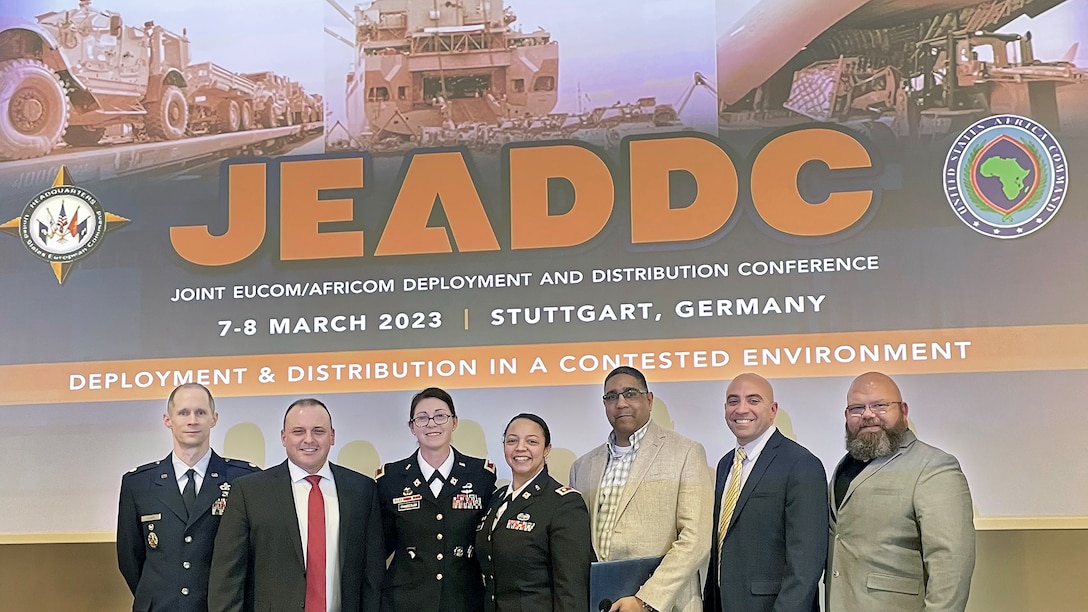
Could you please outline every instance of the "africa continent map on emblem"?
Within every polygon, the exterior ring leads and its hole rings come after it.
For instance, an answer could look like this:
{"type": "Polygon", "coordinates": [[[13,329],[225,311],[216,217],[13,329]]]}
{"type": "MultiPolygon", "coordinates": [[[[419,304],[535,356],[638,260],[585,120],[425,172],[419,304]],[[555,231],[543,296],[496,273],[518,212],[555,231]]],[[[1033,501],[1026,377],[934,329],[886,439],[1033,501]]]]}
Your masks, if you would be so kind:
{"type": "Polygon", "coordinates": [[[1029,119],[1011,115],[999,115],[980,120],[964,131],[957,139],[949,152],[944,169],[945,189],[950,205],[962,221],[977,232],[997,238],[1014,238],[1034,232],[1044,226],[1058,212],[1066,192],[1066,163],[1061,147],[1046,128],[1029,119]]]}

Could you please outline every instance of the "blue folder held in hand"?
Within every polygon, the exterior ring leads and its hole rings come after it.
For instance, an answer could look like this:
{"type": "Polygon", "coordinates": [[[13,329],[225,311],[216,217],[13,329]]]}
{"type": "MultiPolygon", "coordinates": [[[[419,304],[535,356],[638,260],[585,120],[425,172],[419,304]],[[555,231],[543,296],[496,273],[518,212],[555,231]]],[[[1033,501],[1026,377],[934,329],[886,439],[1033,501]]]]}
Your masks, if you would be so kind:
{"type": "Polygon", "coordinates": [[[633,559],[595,562],[591,565],[590,588],[590,612],[608,611],[614,602],[623,597],[635,595],[638,590],[649,578],[660,563],[663,557],[644,557],[633,559]]]}

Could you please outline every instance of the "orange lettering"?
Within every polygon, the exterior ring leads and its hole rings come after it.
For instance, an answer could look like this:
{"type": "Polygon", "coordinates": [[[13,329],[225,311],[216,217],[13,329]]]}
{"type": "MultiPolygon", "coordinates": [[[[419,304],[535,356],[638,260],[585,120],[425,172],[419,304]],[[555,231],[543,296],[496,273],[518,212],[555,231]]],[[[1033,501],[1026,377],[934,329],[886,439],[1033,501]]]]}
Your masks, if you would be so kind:
{"type": "Polygon", "coordinates": [[[589,241],[601,231],[610,217],[614,201],[614,186],[610,172],[603,160],[588,148],[572,144],[544,146],[515,146],[507,148],[510,195],[511,249],[556,248],[574,246],[589,241]],[[575,189],[575,198],[570,210],[565,213],[556,215],[549,214],[548,181],[552,178],[567,179],[575,189]]]}
{"type": "Polygon", "coordinates": [[[441,203],[459,252],[494,251],[499,250],[498,243],[462,154],[457,152],[418,153],[412,157],[402,185],[375,252],[375,256],[453,252],[446,228],[427,226],[428,221],[437,198],[441,203]]]}
{"type": "Polygon", "coordinates": [[[814,128],[795,131],[780,135],[770,142],[758,153],[752,168],[752,198],[756,211],[767,224],[781,232],[797,236],[827,236],[846,229],[861,219],[871,204],[873,192],[868,190],[848,193],[832,193],[823,203],[813,204],[805,200],[798,191],[797,180],[798,172],[804,164],[814,160],[823,161],[833,170],[872,167],[872,159],[862,144],[853,137],[841,131],[823,128],[814,128]]]}
{"type": "Polygon", "coordinates": [[[736,168],[726,152],[713,142],[705,138],[685,136],[677,138],[654,138],[629,141],[631,216],[631,239],[633,244],[696,240],[708,236],[721,228],[735,211],[739,186],[736,168]],[[671,171],[686,171],[694,177],[697,185],[697,196],[690,205],[680,208],[670,208],[670,175],[671,171]]]}
{"type": "Polygon", "coordinates": [[[236,163],[228,166],[228,229],[224,234],[217,236],[211,234],[208,226],[179,226],[170,228],[171,243],[179,256],[192,263],[203,266],[225,266],[244,260],[256,251],[264,239],[266,227],[266,165],[264,161],[255,163],[236,163]]]}
{"type": "Polygon", "coordinates": [[[322,189],[359,188],[363,186],[364,159],[360,157],[340,158],[280,162],[281,191],[280,253],[281,260],[305,260],[363,256],[363,231],[319,232],[321,222],[348,221],[353,220],[353,202],[349,199],[321,200],[318,196],[322,189]]]}

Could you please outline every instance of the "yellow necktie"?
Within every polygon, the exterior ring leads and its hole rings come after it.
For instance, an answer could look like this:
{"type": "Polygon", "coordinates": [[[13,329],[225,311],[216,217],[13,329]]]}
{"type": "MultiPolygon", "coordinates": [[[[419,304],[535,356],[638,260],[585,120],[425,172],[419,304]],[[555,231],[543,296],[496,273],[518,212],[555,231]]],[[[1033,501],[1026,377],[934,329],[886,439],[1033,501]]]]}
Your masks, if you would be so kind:
{"type": "Polygon", "coordinates": [[[735,453],[734,461],[729,476],[729,484],[723,496],[718,526],[718,551],[719,565],[721,562],[722,546],[730,521],[738,500],[741,488],[741,476],[743,463],[747,457],[743,447],[738,447],[735,453]]]}

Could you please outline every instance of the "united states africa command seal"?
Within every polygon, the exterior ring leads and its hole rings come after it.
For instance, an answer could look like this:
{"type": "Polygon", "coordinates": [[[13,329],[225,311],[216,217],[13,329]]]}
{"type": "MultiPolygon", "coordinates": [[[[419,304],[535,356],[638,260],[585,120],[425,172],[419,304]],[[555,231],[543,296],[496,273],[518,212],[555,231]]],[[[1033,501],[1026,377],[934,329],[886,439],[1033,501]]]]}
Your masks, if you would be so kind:
{"type": "Polygon", "coordinates": [[[62,166],[52,187],[43,191],[30,200],[20,216],[0,226],[0,230],[17,235],[30,252],[52,266],[58,282],[63,283],[73,263],[87,256],[99,246],[105,233],[128,222],[125,218],[105,212],[94,195],[89,191],[74,184],[66,169],[62,166]]]}
{"type": "Polygon", "coordinates": [[[1028,118],[1014,115],[994,115],[976,122],[961,133],[947,155],[944,167],[944,188],[948,201],[956,215],[970,228],[984,235],[1005,239],[1027,235],[1040,229],[1057,214],[1067,192],[1067,168],[1065,155],[1056,139],[1044,126],[1028,118]]]}

